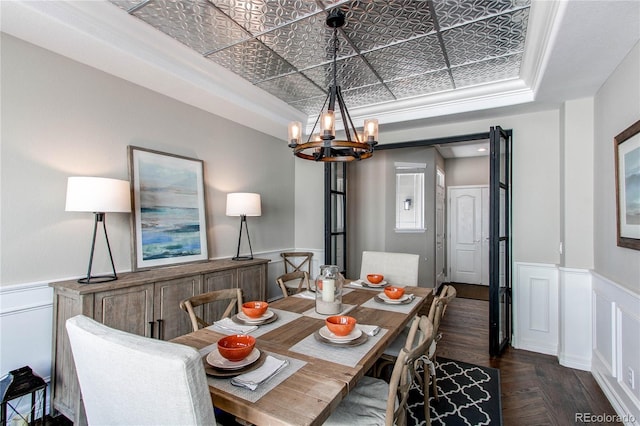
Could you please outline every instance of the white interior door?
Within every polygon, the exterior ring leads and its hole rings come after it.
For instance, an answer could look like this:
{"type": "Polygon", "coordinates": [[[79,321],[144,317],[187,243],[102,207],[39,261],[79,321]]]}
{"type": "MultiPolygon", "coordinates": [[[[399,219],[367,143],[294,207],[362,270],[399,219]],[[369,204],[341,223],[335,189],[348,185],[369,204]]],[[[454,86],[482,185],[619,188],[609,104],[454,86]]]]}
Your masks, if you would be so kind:
{"type": "Polygon", "coordinates": [[[488,254],[488,243],[484,241],[488,236],[488,216],[482,213],[488,213],[488,198],[483,203],[483,198],[488,196],[487,186],[469,186],[467,187],[450,187],[448,193],[449,197],[450,273],[450,281],[455,282],[473,284],[488,284],[488,254]],[[486,232],[482,228],[487,228],[486,232]],[[483,250],[485,246],[487,250],[483,250]]]}

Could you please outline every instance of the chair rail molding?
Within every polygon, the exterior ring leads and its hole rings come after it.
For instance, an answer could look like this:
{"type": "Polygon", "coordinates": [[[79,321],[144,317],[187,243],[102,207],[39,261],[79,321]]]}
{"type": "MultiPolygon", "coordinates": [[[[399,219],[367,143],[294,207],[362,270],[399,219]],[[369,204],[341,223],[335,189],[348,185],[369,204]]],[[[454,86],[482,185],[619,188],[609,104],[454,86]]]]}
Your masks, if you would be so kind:
{"type": "Polygon", "coordinates": [[[592,374],[624,423],[628,425],[640,425],[640,295],[629,290],[592,270],[593,289],[592,294],[592,325],[592,374]],[[633,370],[633,384],[629,369],[633,370]]]}

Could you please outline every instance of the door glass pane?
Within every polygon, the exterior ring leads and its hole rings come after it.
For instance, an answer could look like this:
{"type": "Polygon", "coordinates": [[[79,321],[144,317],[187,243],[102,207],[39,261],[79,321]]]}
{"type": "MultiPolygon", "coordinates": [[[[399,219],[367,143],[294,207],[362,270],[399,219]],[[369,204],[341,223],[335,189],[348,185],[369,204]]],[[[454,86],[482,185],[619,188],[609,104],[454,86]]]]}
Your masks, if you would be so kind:
{"type": "Polygon", "coordinates": [[[504,241],[500,241],[499,246],[499,287],[502,288],[506,287],[507,283],[506,280],[507,276],[506,273],[507,273],[506,269],[507,265],[506,260],[506,241],[502,240],[504,241]]]}
{"type": "Polygon", "coordinates": [[[331,190],[333,191],[344,192],[344,187],[345,167],[343,163],[338,164],[333,162],[332,166],[331,181],[331,190]]]}
{"type": "Polygon", "coordinates": [[[506,236],[506,226],[505,228],[506,220],[506,189],[500,187],[499,196],[499,236],[502,237],[506,236]]]}
{"type": "Polygon", "coordinates": [[[500,303],[499,302],[500,310],[500,316],[498,336],[498,341],[502,342],[505,340],[507,331],[507,317],[508,313],[507,298],[505,290],[501,290],[499,295],[500,303]]]}
{"type": "Polygon", "coordinates": [[[341,233],[340,235],[334,235],[330,238],[332,239],[333,252],[335,256],[333,264],[338,266],[341,272],[345,271],[346,267],[345,262],[345,257],[344,237],[341,233]]]}
{"type": "Polygon", "coordinates": [[[336,194],[331,194],[332,223],[331,232],[344,232],[344,196],[341,194],[336,194]]]}
{"type": "Polygon", "coordinates": [[[506,149],[506,140],[500,136],[500,149],[499,153],[500,167],[500,177],[499,179],[501,183],[506,183],[506,175],[507,169],[506,160],[507,156],[506,149]]]}

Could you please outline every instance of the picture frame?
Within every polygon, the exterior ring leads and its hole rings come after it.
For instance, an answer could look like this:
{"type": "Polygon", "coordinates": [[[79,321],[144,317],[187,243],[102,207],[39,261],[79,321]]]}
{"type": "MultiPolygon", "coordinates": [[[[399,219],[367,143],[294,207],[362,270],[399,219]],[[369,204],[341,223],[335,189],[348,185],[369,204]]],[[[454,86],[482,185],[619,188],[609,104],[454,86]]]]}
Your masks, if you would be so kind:
{"type": "Polygon", "coordinates": [[[615,158],[615,164],[617,231],[617,246],[640,250],[640,119],[614,138],[615,158]]]}
{"type": "Polygon", "coordinates": [[[200,160],[128,145],[129,172],[132,197],[132,214],[131,218],[133,270],[137,271],[157,267],[208,260],[205,192],[204,191],[204,162],[200,160]]]}

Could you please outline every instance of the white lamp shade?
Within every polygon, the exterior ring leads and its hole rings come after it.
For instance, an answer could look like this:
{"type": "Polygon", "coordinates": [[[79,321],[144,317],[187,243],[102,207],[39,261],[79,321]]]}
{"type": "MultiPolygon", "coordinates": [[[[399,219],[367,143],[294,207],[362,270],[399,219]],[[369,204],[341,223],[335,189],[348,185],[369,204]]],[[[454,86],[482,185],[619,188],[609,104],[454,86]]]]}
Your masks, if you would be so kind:
{"type": "Polygon", "coordinates": [[[226,216],[239,216],[243,215],[250,216],[261,216],[261,201],[260,194],[254,193],[227,193],[226,216]]]}
{"type": "Polygon", "coordinates": [[[65,210],[69,211],[92,212],[131,212],[131,206],[130,185],[128,181],[115,179],[94,177],[69,177],[67,185],[66,205],[65,210]]]}

